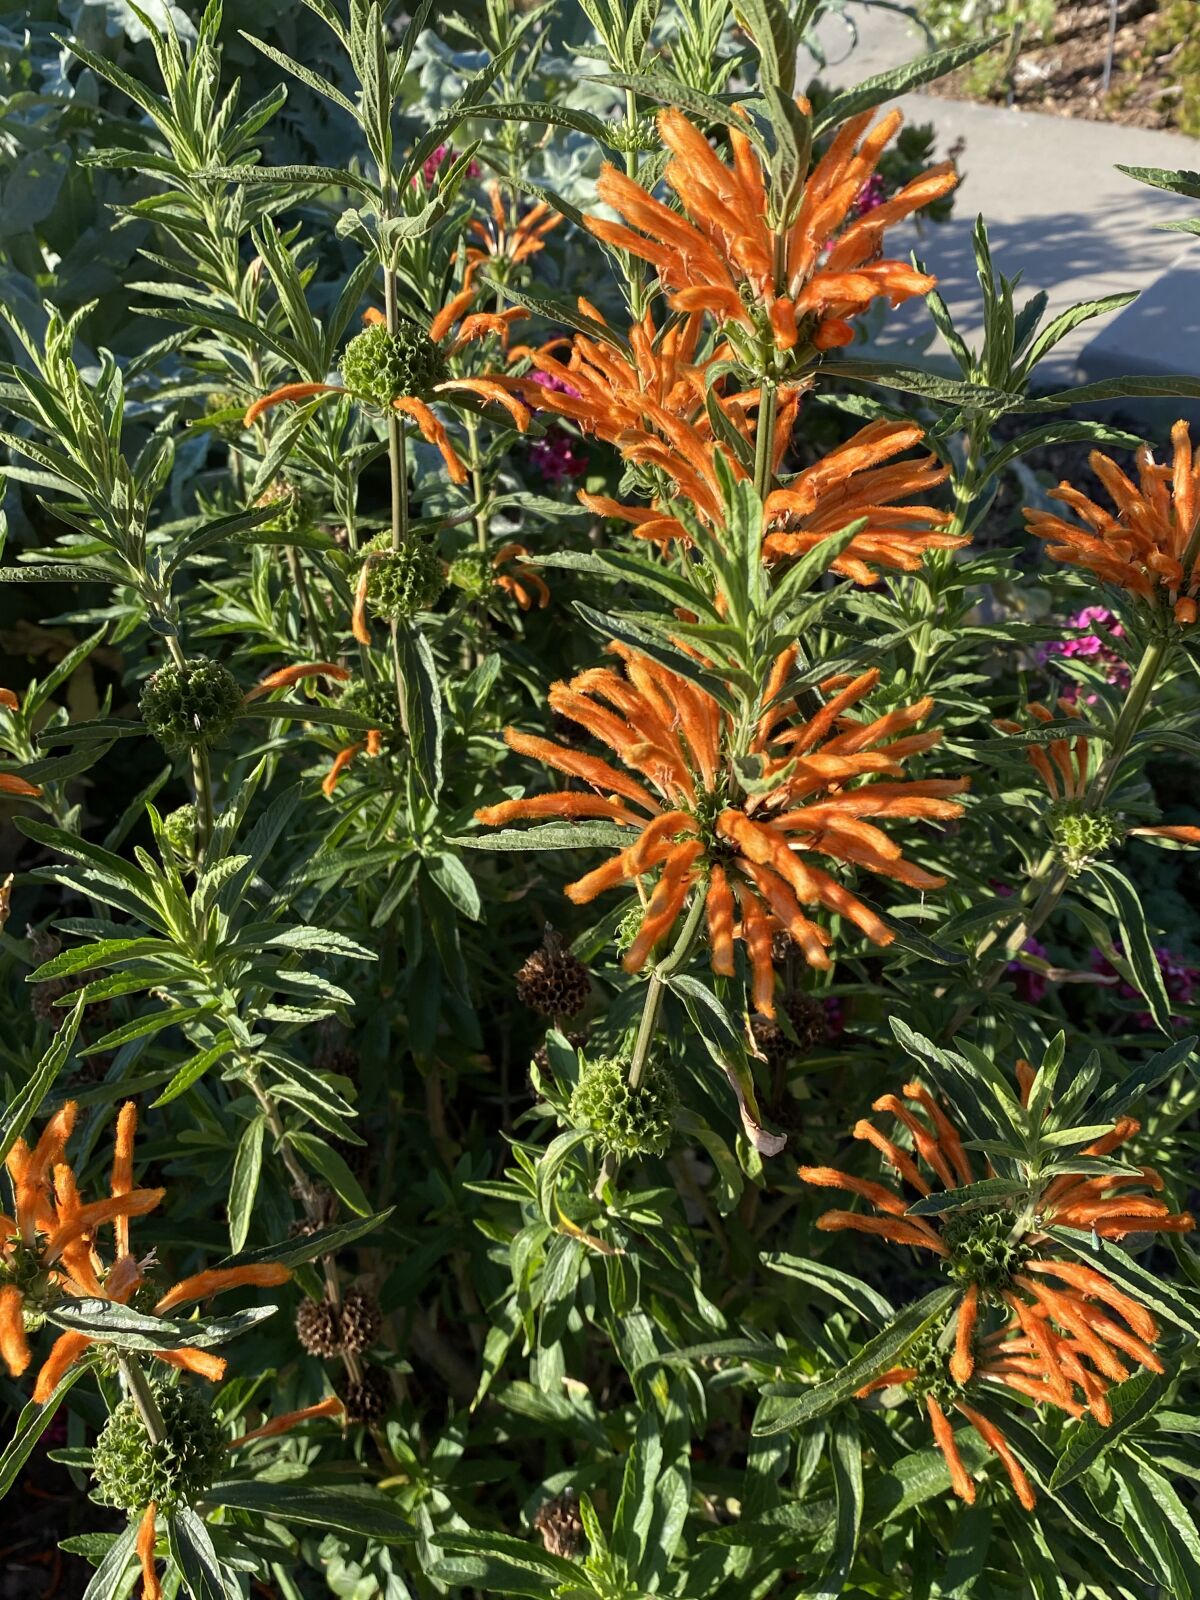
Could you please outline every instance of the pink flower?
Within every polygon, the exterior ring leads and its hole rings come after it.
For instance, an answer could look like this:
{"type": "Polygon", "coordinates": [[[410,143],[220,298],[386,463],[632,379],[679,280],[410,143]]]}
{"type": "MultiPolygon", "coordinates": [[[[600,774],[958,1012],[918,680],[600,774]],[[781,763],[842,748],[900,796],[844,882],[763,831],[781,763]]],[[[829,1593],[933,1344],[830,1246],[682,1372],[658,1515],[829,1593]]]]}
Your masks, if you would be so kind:
{"type": "Polygon", "coordinates": [[[531,381],[551,392],[560,392],[579,399],[580,392],[566,380],[560,377],[541,370],[536,370],[530,374],[531,381]]]}
{"type": "MultiPolygon", "coordinates": [[[[453,160],[455,153],[453,145],[441,144],[425,160],[422,167],[423,184],[427,188],[431,186],[441,166],[448,160],[453,160]]],[[[481,177],[482,169],[479,163],[472,159],[468,165],[466,174],[468,178],[475,179],[481,177]]],[[[420,180],[415,175],[411,182],[411,187],[416,188],[420,180]]]]}
{"type": "MultiPolygon", "coordinates": [[[[1128,666],[1113,645],[1113,641],[1124,639],[1125,631],[1113,613],[1100,605],[1085,608],[1067,620],[1067,627],[1080,631],[1074,636],[1045,645],[1038,651],[1042,665],[1055,656],[1088,660],[1104,670],[1108,683],[1123,691],[1129,688],[1131,676],[1128,666]]],[[[1079,698],[1079,685],[1070,683],[1063,691],[1062,698],[1073,702],[1079,698]]],[[[1092,704],[1097,698],[1093,693],[1085,697],[1085,703],[1092,704]]]]}
{"type": "Polygon", "coordinates": [[[887,189],[885,179],[876,171],[860,189],[852,205],[852,212],[855,218],[861,217],[880,206],[887,197],[887,189]]]}
{"type": "Polygon", "coordinates": [[[587,473],[588,458],[579,441],[558,427],[552,426],[547,429],[545,437],[532,442],[529,453],[531,462],[548,484],[557,485],[587,473]]]}

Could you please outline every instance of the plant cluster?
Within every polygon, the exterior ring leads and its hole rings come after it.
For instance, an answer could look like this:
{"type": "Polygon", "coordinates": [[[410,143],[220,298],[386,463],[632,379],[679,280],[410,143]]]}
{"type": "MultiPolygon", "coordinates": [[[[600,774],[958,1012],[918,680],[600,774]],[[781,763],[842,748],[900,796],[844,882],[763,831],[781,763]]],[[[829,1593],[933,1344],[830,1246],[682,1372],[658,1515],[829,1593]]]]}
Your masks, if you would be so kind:
{"type": "MultiPolygon", "coordinates": [[[[1195,877],[1200,474],[1186,423],[1150,438],[1088,413],[1111,399],[1200,394],[1189,374],[1046,392],[1038,365],[1072,329],[1129,296],[1048,310],[995,268],[982,218],[974,238],[984,338],[967,345],[912,240],[952,206],[957,169],[903,130],[893,97],[983,57],[996,41],[967,41],[833,96],[797,79],[821,0],[582,0],[577,8],[484,0],[459,17],[366,0],[315,0],[238,32],[213,0],[199,18],[133,6],[128,47],[64,33],[60,74],[101,108],[72,124],[61,83],[42,111],[136,242],[118,322],[71,280],[48,211],[13,255],[12,278],[49,291],[3,301],[12,357],[0,371],[9,545],[0,598],[26,607],[0,703],[0,796],[13,817],[12,876],[0,892],[6,1202],[0,1221],[0,1356],[11,1423],[0,1457],[1,1495],[43,1454],[100,1507],[94,1530],[62,1539],[86,1599],[548,1596],[548,1600],[966,1595],[1184,1600],[1200,1591],[1195,1390],[1200,1291],[1190,1206],[1197,1138],[1195,877]],[[953,375],[882,359],[870,336],[894,305],[922,301],[953,375]],[[1027,463],[1046,448],[1072,451],[1073,476],[1051,487],[1027,463]],[[1015,541],[996,505],[1015,482],[1027,503],[1015,541]]],[[[1132,170],[1138,179],[1194,197],[1195,175],[1132,170]]],[[[51,74],[41,32],[28,70],[51,74]]]]}

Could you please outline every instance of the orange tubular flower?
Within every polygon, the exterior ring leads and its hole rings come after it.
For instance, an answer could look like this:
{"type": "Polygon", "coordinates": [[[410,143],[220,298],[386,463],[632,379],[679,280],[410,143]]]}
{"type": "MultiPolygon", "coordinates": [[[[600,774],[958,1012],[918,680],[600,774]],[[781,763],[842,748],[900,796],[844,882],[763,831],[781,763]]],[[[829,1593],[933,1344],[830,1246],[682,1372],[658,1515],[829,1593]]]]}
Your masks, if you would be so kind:
{"type": "Polygon", "coordinates": [[[826,705],[807,722],[785,689],[797,655],[793,646],[779,656],[762,697],[763,711],[748,752],[762,762],[765,792],[739,796],[731,747],[733,722],[706,691],[641,654],[614,643],[626,672],[596,667],[550,689],[549,706],[608,744],[622,766],[510,728],[505,736],[510,747],[584,783],[588,788],[535,795],[483,808],[475,816],[487,826],[554,817],[603,819],[629,830],[630,842],[608,861],[566,888],[571,900],[584,904],[606,889],[634,882],[645,906],[642,927],[623,958],[627,971],[638,971],[677,922],[692,893],[703,893],[714,971],[731,973],[733,940],[743,940],[751,963],[755,1006],[762,1015],[774,1015],[771,935],[785,929],[814,966],[829,967],[830,934],[802,909],[817,905],[846,918],[877,944],[889,944],[895,934],[880,916],[815,861],[820,856],[925,890],[945,882],[904,859],[898,844],[866,818],[952,819],[967,780],[885,781],[902,776],[904,759],[937,743],[939,732],[909,733],[931,710],[930,700],[867,722],[848,715],[878,682],[878,672],[825,681],[826,705]],[[642,879],[658,873],[648,896],[642,879]]]}
{"type": "MultiPolygon", "coordinates": [[[[1025,1213],[1010,1209],[953,1210],[930,1217],[910,1214],[908,1201],[895,1189],[827,1167],[800,1167],[803,1182],[841,1189],[866,1200],[872,1211],[832,1210],[817,1219],[821,1231],[862,1231],[932,1252],[965,1290],[954,1314],[954,1344],[948,1374],[961,1387],[984,1378],[1077,1415],[1089,1407],[1101,1422],[1107,1420],[1106,1388],[1130,1375],[1124,1356],[1155,1372],[1163,1369],[1152,1348],[1159,1331],[1149,1312],[1093,1267],[1049,1254],[1046,1230],[1055,1226],[1089,1231],[1114,1240],[1132,1232],[1184,1232],[1195,1226],[1189,1213],[1173,1214],[1157,1194],[1129,1194],[1130,1189],[1160,1190],[1163,1180],[1151,1169],[1089,1176],[1069,1174],[1054,1178],[1025,1213]],[[999,1309],[1005,1321],[984,1337],[980,1327],[985,1307],[999,1309]]],[[[934,1097],[917,1081],[904,1085],[903,1099],[888,1093],[874,1102],[873,1110],[889,1112],[909,1135],[911,1154],[865,1119],[854,1125],[854,1138],[873,1144],[906,1185],[921,1197],[973,1183],[977,1176],[959,1135],[934,1097]]],[[[1139,1130],[1136,1121],[1122,1117],[1109,1132],[1080,1153],[1091,1159],[1110,1155],[1139,1130]]]]}
{"type": "MultiPolygon", "coordinates": [[[[598,515],[630,522],[637,537],[662,542],[689,537],[671,502],[682,498],[709,527],[719,527],[723,511],[716,459],[719,452],[736,479],[747,479],[747,469],[714,436],[706,400],[714,397],[732,428],[754,446],[760,395],[756,389],[723,397],[709,385],[705,364],[696,360],[702,317],[692,314],[657,334],[650,312],[630,330],[630,355],[580,333],[574,337],[567,360],[557,359],[554,344],[535,351],[522,347],[512,353],[529,356],[554,386],[523,379],[520,392],[540,409],[573,421],[583,431],[619,448],[624,461],[640,470],[653,509],[623,504],[608,497],[580,493],[579,500],[598,515]]],[[[918,461],[893,459],[922,442],[922,429],[910,423],[874,422],[766,498],[764,557],[779,563],[802,555],[828,534],[865,517],[866,525],[831,565],[835,572],[867,585],[877,581],[876,567],[916,571],[926,550],[958,548],[969,540],[944,531],[951,514],[926,504],[898,505],[914,495],[926,495],[946,480],[947,472],[931,455],[918,461]]],[[[780,387],[772,444],[772,472],[780,474],[800,405],[800,386],[780,387]]],[[[601,321],[596,309],[581,303],[589,316],[601,321]]]]}
{"type": "MultiPolygon", "coordinates": [[[[1084,734],[1073,737],[1065,736],[1043,745],[1030,744],[1027,751],[1028,758],[1043,783],[1052,802],[1085,810],[1092,778],[1091,763],[1091,740],[1084,734]]],[[[1188,825],[1153,825],[1123,829],[1126,834],[1166,838],[1182,845],[1200,845],[1200,827],[1188,825]]],[[[1025,710],[1033,720],[1044,725],[1054,724],[1053,713],[1039,701],[1026,704],[1025,710]]],[[[997,719],[995,725],[1004,732],[1015,734],[1022,732],[1020,723],[1007,719],[997,719]]],[[[1066,699],[1059,699],[1058,707],[1067,717],[1077,717],[1077,707],[1066,699]]]]}
{"type": "Polygon", "coordinates": [[[277,689],[291,687],[304,680],[320,676],[342,682],[349,680],[352,675],[348,669],[338,664],[327,662],[316,662],[299,664],[280,669],[267,675],[244,696],[244,703],[249,703],[277,689]]]}
{"type": "MultiPolygon", "coordinates": [[[[517,307],[500,313],[470,312],[476,293],[470,283],[433,316],[427,335],[414,327],[406,328],[405,337],[412,349],[407,351],[409,371],[426,373],[429,381],[420,383],[420,392],[390,394],[389,405],[413,421],[424,438],[439,449],[453,483],[466,483],[469,472],[453,447],[445,427],[428,404],[433,400],[465,395],[504,408],[519,431],[525,432],[530,422],[530,410],[512,393],[513,381],[505,376],[435,376],[448,371],[447,360],[461,352],[466,345],[495,334],[506,348],[510,324],[526,314],[517,307]]],[[[360,393],[351,387],[321,383],[296,383],[284,385],[255,401],[244,414],[243,427],[250,428],[258,419],[280,403],[326,395],[350,393],[359,399],[378,404],[387,397],[376,392],[360,393]]],[[[384,315],[372,307],[363,316],[369,329],[386,326],[384,315]]]]}
{"type": "Polygon", "coordinates": [[[480,242],[478,246],[468,246],[467,259],[472,272],[484,261],[495,259],[518,265],[544,249],[546,235],[564,220],[544,202],[538,202],[512,226],[505,211],[500,184],[493,182],[486,186],[492,214],[489,220],[473,219],[468,229],[480,242]]]}
{"type": "MultiPolygon", "coordinates": [[[[88,1204],[80,1200],[73,1170],[61,1159],[78,1114],[75,1102],[68,1102],[50,1119],[33,1149],[18,1139],[6,1161],[15,1192],[14,1218],[0,1217],[0,1275],[36,1283],[40,1307],[62,1297],[102,1299],[125,1305],[143,1282],[143,1270],[129,1248],[129,1219],[155,1210],[166,1191],[133,1187],[133,1142],[136,1129],[136,1105],[128,1101],[119,1112],[109,1198],[88,1204]],[[96,1244],[99,1229],[112,1224],[115,1248],[111,1264],[105,1264],[96,1244]]],[[[276,1285],[291,1277],[288,1268],[272,1264],[218,1270],[186,1279],[167,1292],[154,1309],[158,1316],[176,1305],[240,1284],[276,1285]]],[[[26,1294],[12,1281],[0,1287],[0,1350],[13,1377],[23,1372],[31,1360],[22,1322],[26,1294]]],[[[96,1341],[86,1334],[68,1331],[59,1336],[35,1381],[34,1400],[44,1402],[77,1359],[96,1341]]],[[[166,1363],[216,1380],[224,1373],[225,1362],[207,1352],[188,1347],[154,1353],[166,1363]]]]}
{"type": "Polygon", "coordinates": [[[872,111],[846,121],[808,177],[799,210],[779,239],[767,220],[767,182],[760,158],[745,133],[730,129],[733,163],[726,166],[680,110],[668,109],[658,113],[659,134],[671,155],[663,177],[680,201],[683,215],[657,200],[612,165],[605,164],[597,187],[601,198],[624,218],[624,225],[590,217],[586,225],[596,237],[654,266],[675,310],[709,312],[725,324],[742,328],[755,340],[786,353],[807,345],[818,350],[844,346],[854,335],[848,319],[866,310],[874,299],[885,295],[893,305],[929,292],[936,281],[902,261],[879,258],[885,229],[949,192],[958,180],[951,162],[932,167],[883,204],[846,225],[854,202],[903,118],[892,110],[869,133],[872,111]]]}
{"type": "Polygon", "coordinates": [[[522,610],[529,611],[535,603],[543,610],[550,602],[550,590],[545,581],[533,567],[527,548],[519,543],[512,542],[504,545],[492,558],[492,567],[496,574],[495,586],[512,595],[522,610]],[[514,573],[504,572],[503,567],[513,563],[516,569],[514,573]]]}
{"type": "Polygon", "coordinates": [[[1173,465],[1159,465],[1146,445],[1135,455],[1139,482],[1136,486],[1109,457],[1094,450],[1088,459],[1116,508],[1115,516],[1064,481],[1049,495],[1076,513],[1083,525],[1051,512],[1025,508],[1028,531],[1047,541],[1047,552],[1052,559],[1084,568],[1134,597],[1153,603],[1164,594],[1178,625],[1195,623],[1200,582],[1200,468],[1195,461],[1187,423],[1179,420],[1172,429],[1173,465]]]}

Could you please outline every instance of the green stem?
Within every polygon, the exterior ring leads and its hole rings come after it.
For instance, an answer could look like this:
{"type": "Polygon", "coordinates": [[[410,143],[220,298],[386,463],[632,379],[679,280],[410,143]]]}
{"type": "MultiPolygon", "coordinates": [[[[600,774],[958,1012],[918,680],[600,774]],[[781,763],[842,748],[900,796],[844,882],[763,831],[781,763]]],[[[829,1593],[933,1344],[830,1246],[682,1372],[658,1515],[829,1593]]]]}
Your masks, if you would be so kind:
{"type": "Polygon", "coordinates": [[[207,746],[201,745],[194,748],[191,754],[196,813],[198,857],[202,861],[211,840],[214,817],[214,802],[210,760],[207,746]]]}
{"type": "Polygon", "coordinates": [[[770,489],[773,475],[773,439],[777,409],[777,389],[775,383],[764,375],[761,381],[761,396],[756,427],[754,476],[754,486],[760,500],[765,500],[770,489]]]}
{"type": "MultiPolygon", "coordinates": [[[[1033,896],[1031,908],[1009,931],[1002,951],[987,970],[979,974],[973,995],[959,1007],[941,1033],[943,1037],[952,1039],[985,999],[1028,938],[1034,936],[1051,916],[1070,880],[1070,875],[1053,850],[1047,850],[1033,873],[1028,892],[1033,896]]],[[[1157,679],[1171,656],[1172,640],[1165,635],[1154,640],[1143,653],[1117,722],[1107,754],[1084,799],[1087,807],[1094,810],[1102,805],[1145,714],[1157,679]]],[[[976,962],[999,940],[1002,931],[996,929],[981,942],[976,952],[976,962]]]]}
{"type": "MultiPolygon", "coordinates": [[[[629,1087],[636,1089],[641,1085],[656,1036],[659,1015],[670,977],[686,963],[697,941],[704,914],[706,896],[698,890],[677,941],[671,950],[655,967],[647,983],[645,1000],[627,1076],[629,1087]]],[[[610,1183],[617,1170],[618,1158],[610,1151],[605,1157],[596,1189],[597,1196],[610,1183]]]]}
{"type": "Polygon", "coordinates": [[[118,1355],[118,1364],[126,1385],[142,1420],[151,1443],[158,1444],[166,1438],[166,1427],[149,1382],[135,1354],[121,1351],[118,1355]]]}

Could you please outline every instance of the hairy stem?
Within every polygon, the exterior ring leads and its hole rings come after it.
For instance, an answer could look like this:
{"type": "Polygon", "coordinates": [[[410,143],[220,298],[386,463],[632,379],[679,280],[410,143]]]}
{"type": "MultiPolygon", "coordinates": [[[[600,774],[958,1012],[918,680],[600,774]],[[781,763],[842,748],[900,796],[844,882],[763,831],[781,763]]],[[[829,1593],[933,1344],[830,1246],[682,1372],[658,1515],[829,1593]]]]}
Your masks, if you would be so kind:
{"type": "MultiPolygon", "coordinates": [[[[656,1036],[659,1015],[670,977],[686,963],[699,936],[705,910],[705,894],[698,890],[676,943],[671,950],[654,968],[647,984],[645,1000],[627,1076],[630,1087],[636,1089],[641,1085],[656,1036]]],[[[610,1183],[617,1170],[618,1162],[616,1155],[610,1152],[605,1157],[596,1189],[597,1195],[610,1183]]]]}
{"type": "Polygon", "coordinates": [[[166,1438],[166,1427],[147,1377],[136,1355],[131,1352],[119,1352],[118,1357],[119,1369],[144,1425],[151,1444],[158,1444],[166,1438]]]}

